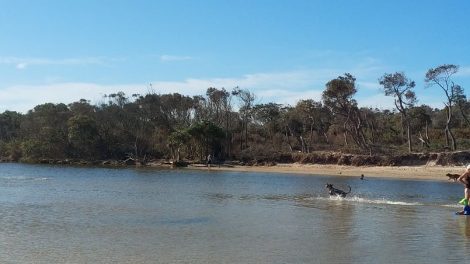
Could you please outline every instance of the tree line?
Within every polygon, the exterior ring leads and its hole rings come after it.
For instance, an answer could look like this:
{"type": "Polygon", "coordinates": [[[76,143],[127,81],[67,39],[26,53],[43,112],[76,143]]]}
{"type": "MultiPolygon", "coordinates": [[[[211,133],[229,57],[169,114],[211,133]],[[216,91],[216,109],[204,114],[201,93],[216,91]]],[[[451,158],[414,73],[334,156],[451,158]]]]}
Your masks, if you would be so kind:
{"type": "Polygon", "coordinates": [[[237,87],[230,89],[209,87],[205,95],[189,96],[178,94],[160,94],[153,92],[143,95],[138,94],[128,95],[120,92],[103,96],[103,101],[95,105],[84,99],[66,105],[49,103],[38,105],[24,114],[12,111],[6,111],[0,114],[0,157],[5,160],[20,161],[37,161],[43,159],[121,160],[130,158],[143,163],[153,159],[192,160],[204,160],[209,153],[218,160],[234,159],[241,160],[273,160],[280,155],[288,153],[311,153],[317,151],[338,151],[373,155],[411,152],[452,151],[469,148],[470,122],[470,103],[464,94],[464,89],[454,82],[454,76],[458,71],[458,65],[445,64],[428,70],[425,76],[425,84],[430,89],[439,89],[445,106],[441,109],[433,108],[424,104],[419,105],[414,89],[416,84],[402,72],[387,73],[378,79],[378,83],[386,96],[390,96],[395,105],[395,109],[378,109],[359,107],[355,97],[357,91],[356,78],[348,73],[327,82],[320,101],[309,99],[300,100],[294,106],[275,103],[256,103],[256,96],[248,90],[237,87]]]}

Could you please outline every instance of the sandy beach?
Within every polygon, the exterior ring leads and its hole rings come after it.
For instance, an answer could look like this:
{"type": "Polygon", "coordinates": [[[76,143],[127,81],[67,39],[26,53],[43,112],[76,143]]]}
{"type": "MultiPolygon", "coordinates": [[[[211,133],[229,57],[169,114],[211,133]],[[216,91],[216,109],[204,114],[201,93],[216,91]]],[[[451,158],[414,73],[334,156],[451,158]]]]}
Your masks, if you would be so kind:
{"type": "MultiPolygon", "coordinates": [[[[325,165],[295,164],[278,164],[274,166],[224,166],[212,165],[211,170],[238,171],[265,172],[292,173],[313,175],[311,176],[319,175],[344,176],[359,177],[363,174],[365,178],[371,177],[392,178],[400,179],[423,180],[448,181],[447,173],[461,174],[465,171],[465,166],[438,166],[434,165],[428,166],[364,166],[360,167],[352,166],[330,165],[325,165]]],[[[202,169],[207,170],[208,168],[202,164],[189,166],[192,169],[202,169]]]]}

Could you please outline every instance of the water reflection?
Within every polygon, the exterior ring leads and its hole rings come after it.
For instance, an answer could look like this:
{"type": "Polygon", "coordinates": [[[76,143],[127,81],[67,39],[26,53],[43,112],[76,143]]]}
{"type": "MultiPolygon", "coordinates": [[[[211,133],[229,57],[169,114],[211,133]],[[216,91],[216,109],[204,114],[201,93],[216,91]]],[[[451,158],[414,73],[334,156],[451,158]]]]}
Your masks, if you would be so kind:
{"type": "Polygon", "coordinates": [[[457,223],[460,230],[460,231],[467,241],[470,242],[470,216],[458,216],[457,219],[457,223]]]}

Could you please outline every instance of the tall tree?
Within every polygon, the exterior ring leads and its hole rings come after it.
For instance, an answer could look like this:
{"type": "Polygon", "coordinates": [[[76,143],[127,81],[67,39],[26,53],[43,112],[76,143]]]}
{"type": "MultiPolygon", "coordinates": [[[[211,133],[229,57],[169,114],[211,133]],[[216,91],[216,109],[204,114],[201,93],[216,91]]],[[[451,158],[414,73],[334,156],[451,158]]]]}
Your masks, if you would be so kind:
{"type": "Polygon", "coordinates": [[[61,103],[59,104],[46,103],[41,105],[36,106],[33,110],[28,111],[21,123],[21,128],[23,131],[24,135],[27,139],[24,141],[23,148],[26,157],[34,160],[41,158],[59,159],[67,156],[68,139],[67,126],[67,121],[71,114],[66,105],[61,103]]]}
{"type": "Polygon", "coordinates": [[[418,131],[418,138],[421,143],[421,145],[429,149],[430,145],[429,128],[432,123],[432,109],[428,106],[422,105],[418,107],[414,107],[410,109],[410,117],[414,120],[410,123],[415,127],[414,130],[418,131]]]}
{"type": "Polygon", "coordinates": [[[21,157],[21,149],[20,142],[19,138],[21,133],[21,123],[23,118],[22,114],[12,111],[6,111],[0,115],[0,158],[4,157],[9,160],[16,161],[21,157]]]}
{"type": "Polygon", "coordinates": [[[324,107],[321,102],[317,102],[311,99],[304,100],[300,100],[296,105],[294,109],[302,121],[304,127],[304,131],[307,135],[302,137],[302,152],[309,152],[313,149],[314,135],[315,131],[320,138],[324,138],[326,143],[330,143],[327,134],[329,128],[331,124],[331,115],[327,108],[324,107]]]}
{"type": "Polygon", "coordinates": [[[230,155],[231,149],[231,137],[230,130],[233,125],[232,118],[232,94],[223,88],[219,89],[211,87],[206,90],[207,101],[208,115],[213,122],[217,125],[224,128],[225,134],[225,145],[223,154],[230,155]]]}
{"type": "Polygon", "coordinates": [[[21,114],[13,111],[5,111],[4,113],[0,114],[0,141],[4,141],[8,142],[8,141],[12,140],[18,136],[20,131],[21,120],[23,117],[21,114]]]}
{"type": "Polygon", "coordinates": [[[242,137],[240,146],[242,150],[248,146],[248,125],[251,114],[252,109],[255,98],[255,95],[248,90],[244,89],[240,89],[239,87],[235,87],[232,92],[232,95],[236,96],[240,101],[240,111],[242,118],[242,122],[244,134],[245,134],[244,141],[245,144],[243,146],[243,137],[242,137]]]}
{"type": "Polygon", "coordinates": [[[168,138],[168,143],[171,151],[172,159],[177,162],[180,161],[181,149],[186,145],[187,145],[189,141],[191,136],[188,131],[190,129],[180,129],[182,130],[177,130],[171,133],[168,138]]]}
{"type": "Polygon", "coordinates": [[[203,121],[192,125],[186,132],[192,137],[199,150],[198,156],[203,159],[209,154],[215,157],[219,157],[221,149],[221,143],[224,137],[224,133],[222,129],[213,123],[209,121],[203,121]]]}
{"type": "Polygon", "coordinates": [[[457,145],[455,137],[451,129],[451,124],[453,116],[453,106],[454,102],[458,99],[458,96],[461,90],[461,87],[453,82],[452,75],[458,72],[458,66],[451,64],[445,64],[428,70],[425,76],[425,82],[429,88],[431,86],[436,86],[440,88],[444,93],[447,100],[444,104],[446,109],[447,119],[444,131],[445,135],[446,143],[446,147],[451,147],[451,149],[455,151],[457,149],[457,145]]]}
{"type": "Polygon", "coordinates": [[[291,152],[299,149],[296,143],[300,143],[300,150],[305,151],[305,143],[302,137],[302,133],[304,130],[304,125],[299,114],[295,111],[293,107],[288,106],[283,108],[282,115],[281,114],[282,131],[285,143],[287,144],[288,148],[291,152]]]}
{"type": "Polygon", "coordinates": [[[253,116],[254,122],[258,123],[267,131],[269,140],[273,146],[275,144],[274,139],[276,132],[280,130],[279,128],[280,124],[281,114],[282,109],[280,104],[270,103],[266,104],[258,104],[253,107],[253,116]]]}
{"type": "Polygon", "coordinates": [[[67,123],[68,127],[68,138],[70,145],[72,149],[71,154],[75,157],[90,158],[88,159],[96,158],[100,158],[97,154],[97,145],[99,141],[99,136],[96,121],[88,116],[86,115],[78,114],[68,119],[67,123]]]}
{"type": "Polygon", "coordinates": [[[413,90],[415,86],[415,82],[408,79],[403,72],[398,72],[391,74],[385,74],[379,79],[379,83],[382,85],[386,96],[390,96],[394,97],[394,103],[396,108],[400,113],[404,122],[406,125],[406,130],[408,146],[408,151],[412,153],[412,144],[410,126],[410,119],[408,115],[408,109],[414,105],[416,101],[416,96],[413,90]]]}
{"type": "Polygon", "coordinates": [[[328,82],[322,96],[323,101],[326,107],[328,107],[333,114],[336,120],[341,120],[343,129],[344,139],[345,145],[348,146],[348,134],[361,149],[370,149],[363,131],[364,123],[357,105],[357,101],[353,97],[357,91],[355,84],[356,79],[351,74],[347,73],[343,76],[341,76],[328,82]]]}
{"type": "Polygon", "coordinates": [[[470,120],[468,116],[468,112],[470,108],[470,103],[467,99],[462,87],[461,86],[457,86],[456,91],[456,104],[458,107],[459,112],[462,118],[467,126],[470,126],[470,120]]]}

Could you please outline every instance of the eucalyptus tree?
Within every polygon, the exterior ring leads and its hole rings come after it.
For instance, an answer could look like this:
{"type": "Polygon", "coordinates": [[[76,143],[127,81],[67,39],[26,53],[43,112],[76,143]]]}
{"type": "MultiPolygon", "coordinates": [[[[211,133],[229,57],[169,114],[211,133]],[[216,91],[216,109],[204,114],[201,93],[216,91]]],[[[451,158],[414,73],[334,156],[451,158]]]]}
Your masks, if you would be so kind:
{"type": "Polygon", "coordinates": [[[452,80],[453,75],[458,72],[459,67],[455,65],[451,64],[445,64],[428,70],[425,76],[425,82],[429,88],[431,86],[439,87],[444,93],[446,98],[446,102],[444,102],[445,107],[447,116],[444,132],[445,133],[446,147],[450,147],[454,152],[457,148],[457,143],[454,135],[451,129],[451,124],[453,117],[453,108],[454,104],[458,98],[459,93],[463,92],[463,89],[452,80]]]}
{"type": "Polygon", "coordinates": [[[67,156],[68,139],[67,136],[67,121],[71,115],[70,111],[66,105],[62,103],[59,104],[47,103],[36,106],[36,107],[28,112],[22,120],[21,127],[22,133],[24,138],[22,148],[26,158],[36,159],[41,158],[55,158],[59,159],[67,156]]]}
{"type": "Polygon", "coordinates": [[[379,144],[384,147],[387,147],[391,145],[397,145],[402,142],[401,132],[400,131],[399,126],[401,118],[400,117],[395,110],[391,110],[387,109],[383,110],[374,109],[370,109],[370,114],[367,115],[368,118],[372,117],[372,120],[367,119],[366,121],[368,124],[371,135],[371,140],[374,144],[378,145],[379,144]]]}
{"type": "Polygon", "coordinates": [[[10,160],[17,161],[21,156],[20,140],[21,132],[21,123],[24,116],[20,113],[12,111],[6,111],[0,114],[0,158],[6,158],[10,160]]]}
{"type": "Polygon", "coordinates": [[[101,146],[102,138],[99,132],[98,125],[96,121],[97,115],[97,107],[90,104],[90,101],[85,99],[80,99],[80,100],[69,104],[68,107],[70,110],[72,116],[67,120],[69,146],[70,145],[69,155],[78,158],[85,158],[89,159],[96,158],[101,158],[103,154],[105,154],[101,146]]]}
{"type": "Polygon", "coordinates": [[[458,110],[467,127],[470,126],[470,120],[468,116],[469,115],[470,107],[470,103],[467,99],[462,87],[457,85],[456,90],[456,104],[458,108],[458,110]]]}
{"type": "Polygon", "coordinates": [[[309,152],[313,149],[314,137],[314,133],[316,133],[319,139],[323,138],[325,143],[329,144],[329,139],[327,134],[328,130],[331,125],[331,114],[325,106],[323,106],[321,102],[317,102],[311,99],[304,100],[300,100],[295,106],[294,110],[302,121],[304,134],[307,136],[302,136],[302,152],[309,152]]]}
{"type": "Polygon", "coordinates": [[[24,116],[20,113],[13,111],[6,111],[0,114],[0,141],[8,142],[16,138],[20,135],[21,121],[23,117],[24,116]]]}
{"type": "Polygon", "coordinates": [[[406,125],[406,130],[408,146],[408,151],[412,153],[412,143],[410,127],[410,119],[408,113],[409,108],[415,104],[416,100],[416,96],[413,90],[415,86],[415,82],[408,79],[403,72],[397,72],[392,74],[384,74],[379,80],[379,82],[383,87],[384,92],[386,96],[392,96],[394,99],[394,104],[396,108],[400,113],[404,122],[406,125]]]}
{"type": "Polygon", "coordinates": [[[192,98],[194,105],[194,112],[192,117],[193,121],[193,123],[198,122],[200,122],[204,120],[209,120],[210,116],[209,112],[207,108],[207,99],[201,95],[197,95],[192,97],[192,98]]]}
{"type": "Polygon", "coordinates": [[[172,94],[167,94],[159,95],[160,99],[160,104],[158,105],[159,111],[158,115],[163,119],[159,122],[170,130],[170,131],[180,128],[189,127],[192,123],[192,118],[194,111],[195,106],[193,98],[179,94],[180,93],[174,93],[172,94]]]}
{"type": "Polygon", "coordinates": [[[212,122],[208,121],[201,121],[203,122],[198,122],[192,125],[187,131],[196,147],[196,154],[200,159],[204,159],[209,153],[216,157],[220,156],[221,148],[222,150],[221,144],[223,140],[224,136],[223,130],[212,122]]]}
{"type": "Polygon", "coordinates": [[[304,131],[304,126],[303,121],[301,117],[294,107],[287,106],[283,108],[281,119],[282,125],[282,132],[285,139],[285,143],[287,144],[290,151],[299,150],[299,149],[303,152],[307,152],[305,142],[302,136],[304,131]]]}
{"type": "Polygon", "coordinates": [[[68,129],[68,140],[71,147],[70,154],[74,157],[91,159],[96,158],[100,158],[100,155],[98,145],[100,141],[100,137],[98,132],[98,128],[96,120],[87,115],[77,114],[68,119],[67,123],[68,129]]]}
{"type": "Polygon", "coordinates": [[[365,131],[365,132],[370,140],[370,144],[373,145],[377,145],[380,143],[382,136],[383,133],[380,121],[381,121],[380,112],[378,109],[375,109],[363,107],[359,110],[362,117],[363,116],[365,131]]]}
{"type": "Polygon", "coordinates": [[[244,132],[244,140],[243,139],[243,132],[242,133],[240,143],[240,149],[243,150],[243,149],[248,147],[248,126],[251,116],[252,109],[255,99],[255,95],[248,90],[246,89],[240,89],[239,87],[235,87],[232,91],[232,95],[236,96],[239,100],[240,102],[240,106],[239,111],[241,115],[242,121],[242,131],[245,131],[244,132]],[[244,144],[243,146],[243,140],[244,144]]]}
{"type": "Polygon", "coordinates": [[[180,129],[171,133],[168,138],[168,142],[171,152],[172,159],[177,162],[180,161],[182,148],[187,147],[189,142],[192,136],[188,133],[189,129],[180,129]]]}
{"type": "Polygon", "coordinates": [[[268,139],[272,146],[276,144],[274,139],[278,131],[280,131],[282,110],[282,105],[274,103],[268,103],[266,104],[258,104],[253,107],[253,122],[259,125],[263,128],[262,130],[267,132],[268,139]]]}
{"type": "Polygon", "coordinates": [[[206,92],[207,102],[207,106],[209,114],[210,119],[216,124],[220,126],[227,126],[227,119],[228,115],[231,111],[231,93],[227,91],[223,88],[219,89],[213,87],[209,87],[206,92]]]}
{"type": "MultiPolygon", "coordinates": [[[[96,108],[96,120],[98,127],[98,131],[102,138],[102,152],[106,153],[105,156],[109,158],[121,159],[125,157],[131,157],[138,160],[143,152],[143,132],[141,128],[145,127],[141,115],[142,110],[136,102],[132,102],[124,92],[119,92],[104,96],[107,101],[96,108]]],[[[139,97],[139,95],[133,95],[133,97],[139,97]]]]}
{"type": "Polygon", "coordinates": [[[430,148],[431,141],[429,134],[429,129],[432,124],[432,120],[433,110],[429,106],[425,105],[420,105],[422,106],[414,107],[409,109],[409,113],[412,120],[411,124],[414,131],[418,131],[418,139],[423,147],[430,148]]]}
{"type": "Polygon", "coordinates": [[[225,133],[225,142],[224,147],[225,151],[225,155],[230,155],[231,151],[231,141],[232,143],[231,132],[234,125],[235,125],[233,121],[232,97],[231,93],[225,90],[225,88],[219,89],[211,87],[206,90],[208,114],[209,120],[211,120],[217,125],[223,128],[225,133]]]}
{"type": "Polygon", "coordinates": [[[69,104],[68,107],[73,115],[78,115],[78,114],[90,116],[90,117],[95,115],[96,111],[96,106],[90,104],[90,101],[85,99],[80,99],[80,100],[69,104]]]}
{"type": "Polygon", "coordinates": [[[98,132],[102,139],[101,152],[104,153],[104,157],[109,158],[113,158],[118,159],[122,158],[129,149],[125,145],[126,139],[124,131],[124,126],[122,121],[124,117],[123,109],[118,106],[114,104],[107,104],[103,103],[97,107],[95,117],[97,125],[98,132]]]}
{"type": "Polygon", "coordinates": [[[105,98],[108,98],[108,104],[111,105],[116,105],[121,108],[122,108],[129,102],[129,98],[126,96],[124,92],[120,91],[119,92],[110,94],[108,95],[104,95],[105,98]]]}
{"type": "Polygon", "coordinates": [[[322,97],[324,105],[331,111],[336,121],[342,123],[343,133],[345,145],[348,146],[348,135],[352,138],[356,145],[362,149],[371,149],[364,134],[363,128],[364,124],[363,119],[357,106],[357,101],[353,97],[357,91],[355,83],[356,79],[349,73],[344,73],[346,74],[330,81],[326,84],[326,88],[323,92],[322,97]]]}

